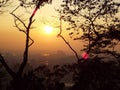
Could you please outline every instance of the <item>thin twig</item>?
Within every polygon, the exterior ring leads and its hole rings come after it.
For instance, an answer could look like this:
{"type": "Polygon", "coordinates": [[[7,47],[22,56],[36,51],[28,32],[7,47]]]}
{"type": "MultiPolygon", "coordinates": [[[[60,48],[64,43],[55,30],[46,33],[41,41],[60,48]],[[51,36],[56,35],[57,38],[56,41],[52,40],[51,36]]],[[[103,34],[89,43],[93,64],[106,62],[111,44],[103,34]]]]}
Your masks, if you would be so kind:
{"type": "Polygon", "coordinates": [[[13,13],[20,7],[18,5],[10,14],[12,15],[23,24],[23,25],[27,30],[27,27],[23,21],[17,16],[13,13]]]}
{"type": "Polygon", "coordinates": [[[15,26],[18,30],[26,34],[26,31],[20,28],[17,23],[16,18],[14,20],[15,26]]]}
{"type": "Polygon", "coordinates": [[[58,37],[61,37],[62,39],[73,52],[75,55],[78,61],[79,63],[80,61],[80,59],[77,52],[75,51],[71,45],[70,45],[62,34],[62,17],[60,13],[60,32],[58,33],[58,37]]]}
{"type": "MultiPolygon", "coordinates": [[[[14,19],[15,26],[17,29],[25,34],[26,34],[26,31],[25,31],[19,27],[16,21],[16,19],[14,19]]],[[[31,42],[28,46],[29,48],[34,42],[34,41],[29,35],[29,40],[30,38],[31,42]]],[[[32,23],[35,21],[34,19],[32,23]]]]}
{"type": "Polygon", "coordinates": [[[77,53],[73,48],[66,40],[61,34],[59,34],[59,38],[60,36],[63,40],[74,53],[78,61],[80,60],[80,59],[77,53]]]}

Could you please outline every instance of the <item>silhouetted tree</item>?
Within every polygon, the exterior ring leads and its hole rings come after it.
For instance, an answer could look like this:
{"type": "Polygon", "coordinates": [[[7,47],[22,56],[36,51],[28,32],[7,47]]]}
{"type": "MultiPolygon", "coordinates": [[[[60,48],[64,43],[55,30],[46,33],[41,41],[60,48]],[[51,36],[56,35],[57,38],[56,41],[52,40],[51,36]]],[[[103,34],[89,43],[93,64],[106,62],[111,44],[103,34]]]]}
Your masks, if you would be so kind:
{"type": "MultiPolygon", "coordinates": [[[[120,57],[119,51],[115,50],[116,46],[119,46],[120,36],[120,20],[119,15],[120,5],[119,1],[109,0],[63,0],[63,3],[61,4],[61,8],[59,9],[58,10],[61,15],[61,19],[69,23],[69,27],[65,28],[71,32],[69,34],[72,39],[84,41],[84,46],[83,50],[90,54],[91,59],[89,59],[84,62],[72,65],[72,69],[69,71],[74,73],[73,77],[74,85],[70,90],[109,90],[107,89],[114,90],[118,90],[120,89],[119,85],[120,83],[119,78],[120,71],[119,66],[120,68],[120,63],[115,61],[111,62],[104,62],[101,60],[106,58],[105,57],[109,60],[109,59],[112,55],[118,62],[120,57]]],[[[61,36],[65,42],[69,46],[71,45],[61,36]]],[[[77,61],[81,61],[82,59],[79,60],[79,57],[77,61]]]]}
{"type": "MultiPolygon", "coordinates": [[[[30,37],[29,33],[30,34],[31,25],[32,25],[35,20],[33,19],[35,14],[36,14],[37,11],[40,7],[41,6],[45,4],[46,3],[51,3],[51,0],[35,0],[31,1],[27,0],[19,0],[20,4],[20,5],[13,10],[10,14],[13,15],[14,19],[15,25],[19,31],[23,32],[26,36],[26,39],[24,52],[23,59],[22,63],[21,63],[19,68],[17,72],[13,72],[13,70],[9,67],[5,61],[3,56],[0,54],[0,61],[7,71],[11,76],[13,79],[13,87],[11,87],[12,90],[19,90],[17,89],[21,90],[22,86],[21,86],[23,82],[22,80],[23,74],[24,69],[27,64],[28,60],[28,56],[29,48],[34,42],[34,40],[30,37]],[[15,11],[19,10],[17,9],[21,7],[22,7],[26,8],[32,6],[32,4],[35,8],[33,12],[29,18],[28,24],[25,23],[24,20],[23,20],[18,16],[15,14],[15,11]],[[20,23],[24,26],[23,27],[19,26],[19,22],[20,23]],[[22,29],[23,28],[25,29],[22,29]]],[[[2,3],[4,3],[3,1],[2,3]]],[[[10,90],[10,87],[9,89],[10,90]]]]}
{"type": "Polygon", "coordinates": [[[65,29],[67,30],[71,30],[69,34],[71,38],[75,40],[79,40],[84,41],[84,48],[83,50],[93,55],[93,56],[96,55],[101,56],[101,53],[113,55],[116,58],[120,57],[120,56],[116,50],[115,51],[115,47],[118,45],[120,38],[120,25],[119,10],[120,5],[119,1],[109,0],[63,0],[61,7],[58,11],[61,13],[61,16],[63,20],[69,23],[69,27],[65,29]]]}

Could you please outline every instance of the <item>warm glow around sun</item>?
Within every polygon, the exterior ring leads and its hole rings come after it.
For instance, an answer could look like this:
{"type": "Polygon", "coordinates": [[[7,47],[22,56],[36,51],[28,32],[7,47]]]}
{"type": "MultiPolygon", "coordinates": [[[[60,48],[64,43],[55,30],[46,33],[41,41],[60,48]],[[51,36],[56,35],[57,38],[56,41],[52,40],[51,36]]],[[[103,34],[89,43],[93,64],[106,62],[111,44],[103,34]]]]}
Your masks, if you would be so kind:
{"type": "Polygon", "coordinates": [[[44,29],[46,34],[51,34],[53,32],[53,28],[50,26],[45,26],[45,28],[44,29]]]}

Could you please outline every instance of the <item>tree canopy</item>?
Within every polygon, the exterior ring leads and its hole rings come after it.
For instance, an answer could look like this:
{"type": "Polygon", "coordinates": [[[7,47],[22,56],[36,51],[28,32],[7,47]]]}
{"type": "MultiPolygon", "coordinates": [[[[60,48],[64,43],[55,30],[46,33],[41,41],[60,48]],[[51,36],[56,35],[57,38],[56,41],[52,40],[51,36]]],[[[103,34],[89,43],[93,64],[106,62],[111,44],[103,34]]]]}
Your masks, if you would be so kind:
{"type": "Polygon", "coordinates": [[[118,44],[120,40],[120,20],[119,16],[120,12],[119,13],[120,8],[120,4],[118,1],[112,0],[63,0],[63,1],[61,5],[61,9],[57,10],[61,13],[62,17],[63,20],[69,23],[69,27],[65,30],[70,30],[70,32],[69,34],[71,38],[75,40],[79,40],[84,41],[84,49],[82,49],[88,53],[90,53],[93,55],[97,55],[98,57],[101,53],[113,55],[114,57],[118,58],[119,56],[118,52],[115,49],[115,48],[118,44]]]}

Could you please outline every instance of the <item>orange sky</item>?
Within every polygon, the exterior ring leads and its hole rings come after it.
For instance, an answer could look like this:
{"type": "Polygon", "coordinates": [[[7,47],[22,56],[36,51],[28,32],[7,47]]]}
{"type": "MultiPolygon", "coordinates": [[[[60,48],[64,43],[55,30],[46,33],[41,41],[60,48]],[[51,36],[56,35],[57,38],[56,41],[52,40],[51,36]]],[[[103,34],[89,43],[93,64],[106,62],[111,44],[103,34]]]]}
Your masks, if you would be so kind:
{"type": "MultiPolygon", "coordinates": [[[[47,25],[51,25],[58,26],[59,24],[59,20],[55,18],[51,17],[54,16],[58,16],[58,14],[54,11],[54,7],[58,7],[60,4],[59,0],[52,5],[47,5],[41,8],[36,14],[34,18],[36,19],[35,23],[33,23],[33,27],[35,27],[35,28],[31,30],[31,36],[34,40],[35,42],[30,48],[30,50],[38,50],[42,51],[46,50],[55,51],[60,50],[67,51],[71,51],[61,38],[58,38],[56,37],[59,32],[59,29],[54,28],[53,31],[53,33],[48,35],[44,31],[44,26],[47,25]]],[[[0,50],[22,50],[22,51],[24,50],[25,42],[25,35],[21,32],[18,31],[14,25],[13,16],[9,14],[10,11],[17,6],[17,4],[15,7],[9,8],[9,12],[2,15],[0,15],[0,21],[1,19],[0,26],[0,50]]],[[[64,31],[64,35],[67,39],[77,51],[79,51],[78,47],[81,47],[80,43],[77,41],[73,41],[68,38],[68,34],[67,31],[64,31]]],[[[28,19],[28,18],[30,14],[25,14],[25,9],[24,11],[21,7],[17,12],[22,15],[23,15],[22,18],[28,19]]],[[[0,51],[1,52],[3,51],[0,51]]]]}
{"type": "MultiPolygon", "coordinates": [[[[56,50],[68,51],[72,53],[71,51],[62,39],[56,37],[59,32],[59,29],[54,28],[53,31],[53,33],[48,35],[48,34],[45,33],[44,30],[45,25],[49,25],[58,26],[59,24],[59,19],[52,17],[53,16],[58,16],[56,17],[60,16],[55,12],[54,8],[58,8],[60,4],[60,0],[55,0],[52,5],[46,5],[39,10],[38,11],[35,16],[34,19],[36,20],[33,24],[34,29],[32,29],[30,34],[32,38],[33,38],[35,42],[30,48],[31,51],[49,51],[58,51],[56,50]]],[[[17,4],[15,3],[16,4],[9,8],[8,7],[8,12],[4,13],[5,14],[0,15],[0,21],[1,19],[0,26],[0,53],[4,50],[8,51],[11,50],[21,50],[23,52],[25,44],[25,35],[21,32],[18,31],[14,25],[14,21],[13,16],[9,14],[16,6],[17,8],[17,4]]],[[[69,38],[68,33],[65,29],[63,33],[68,42],[73,46],[73,48],[79,52],[81,52],[80,51],[82,47],[82,42],[78,41],[74,41],[69,38]]],[[[22,19],[23,18],[27,20],[29,19],[30,14],[26,13],[26,11],[22,8],[21,8],[17,11],[18,15],[22,15],[22,19]]],[[[64,29],[67,25],[63,25],[64,29]]],[[[31,14],[33,10],[31,10],[30,12],[31,14]]]]}

